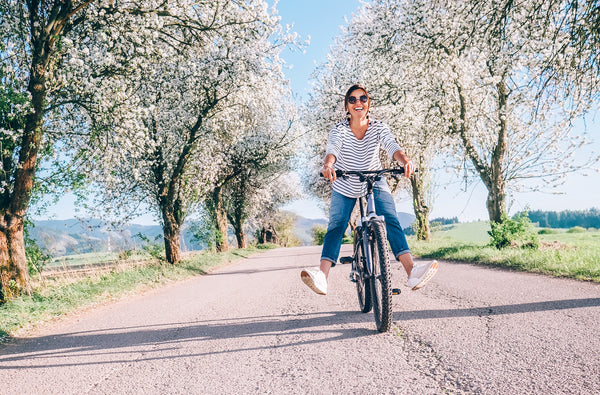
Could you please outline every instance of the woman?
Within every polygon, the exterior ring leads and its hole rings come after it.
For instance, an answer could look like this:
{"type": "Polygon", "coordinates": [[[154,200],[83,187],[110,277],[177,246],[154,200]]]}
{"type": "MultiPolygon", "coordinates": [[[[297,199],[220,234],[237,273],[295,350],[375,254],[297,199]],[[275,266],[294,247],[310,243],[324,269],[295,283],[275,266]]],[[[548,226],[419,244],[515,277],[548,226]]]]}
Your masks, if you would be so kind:
{"type": "MultiPolygon", "coordinates": [[[[355,177],[336,178],[335,169],[346,170],[378,170],[382,168],[379,158],[379,153],[381,146],[395,160],[401,162],[404,166],[406,177],[410,177],[415,171],[415,166],[400,148],[387,125],[382,122],[369,119],[370,99],[366,89],[359,85],[352,85],[345,95],[345,108],[348,115],[348,119],[335,125],[330,133],[324,164],[321,170],[322,175],[332,183],[332,191],[328,229],[324,239],[319,270],[304,269],[301,273],[302,280],[315,292],[324,296],[327,292],[327,278],[331,267],[338,259],[341,243],[357,198],[364,195],[366,186],[355,177]]],[[[419,289],[429,281],[437,271],[438,265],[436,260],[420,266],[415,266],[403,231],[397,217],[394,200],[384,177],[375,185],[374,194],[376,213],[385,217],[387,236],[394,256],[401,262],[408,275],[408,285],[413,290],[419,289]]]]}

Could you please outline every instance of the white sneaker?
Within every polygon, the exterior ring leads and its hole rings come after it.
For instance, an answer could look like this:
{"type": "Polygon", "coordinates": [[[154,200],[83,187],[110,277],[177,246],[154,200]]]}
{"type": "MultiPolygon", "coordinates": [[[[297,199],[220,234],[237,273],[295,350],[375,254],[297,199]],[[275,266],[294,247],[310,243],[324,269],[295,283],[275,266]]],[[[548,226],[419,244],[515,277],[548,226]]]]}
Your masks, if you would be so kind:
{"type": "Polygon", "coordinates": [[[327,294],[327,281],[325,275],[321,270],[317,269],[316,270],[304,269],[301,273],[301,277],[304,283],[314,291],[318,294],[325,295],[327,294]]]}
{"type": "Polygon", "coordinates": [[[434,260],[426,264],[418,266],[414,266],[408,278],[408,285],[412,290],[416,290],[422,287],[434,276],[437,271],[438,267],[438,262],[434,260]]]}

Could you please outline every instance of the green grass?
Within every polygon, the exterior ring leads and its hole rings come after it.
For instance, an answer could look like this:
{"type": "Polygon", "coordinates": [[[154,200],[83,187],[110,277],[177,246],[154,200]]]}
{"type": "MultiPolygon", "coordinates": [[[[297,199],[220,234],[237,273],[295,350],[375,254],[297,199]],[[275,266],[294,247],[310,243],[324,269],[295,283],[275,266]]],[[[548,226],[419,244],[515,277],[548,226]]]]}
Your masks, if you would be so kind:
{"type": "Polygon", "coordinates": [[[447,238],[454,239],[459,241],[475,243],[486,243],[489,241],[490,237],[488,233],[491,229],[488,221],[479,221],[478,222],[464,223],[449,225],[444,225],[441,229],[434,232],[436,237],[441,238],[447,238]]]}
{"type": "Polygon", "coordinates": [[[600,282],[600,231],[590,231],[578,233],[567,233],[564,229],[555,233],[539,235],[541,246],[538,250],[509,247],[499,250],[488,245],[490,239],[487,233],[489,226],[485,221],[475,223],[457,224],[433,233],[431,242],[411,240],[410,244],[413,254],[424,257],[468,262],[509,268],[516,270],[534,272],[589,281],[600,282]]]}
{"type": "Polygon", "coordinates": [[[60,279],[41,282],[34,290],[30,296],[22,296],[0,306],[0,343],[14,335],[18,330],[31,328],[37,325],[81,308],[108,301],[118,299],[131,294],[197,275],[205,274],[211,268],[249,256],[258,252],[265,248],[250,247],[246,249],[239,249],[224,253],[201,253],[193,255],[176,265],[161,263],[154,261],[149,261],[147,265],[135,267],[113,272],[99,274],[69,282],[60,279]]]}

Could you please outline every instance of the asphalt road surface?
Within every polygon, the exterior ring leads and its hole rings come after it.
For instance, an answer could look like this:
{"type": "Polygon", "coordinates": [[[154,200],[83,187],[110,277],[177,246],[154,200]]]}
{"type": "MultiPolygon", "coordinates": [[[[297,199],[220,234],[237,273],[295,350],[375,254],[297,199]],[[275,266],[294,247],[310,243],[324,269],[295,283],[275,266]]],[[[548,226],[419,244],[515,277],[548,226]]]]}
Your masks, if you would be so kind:
{"type": "Polygon", "coordinates": [[[339,265],[332,269],[328,296],[316,295],[300,281],[300,268],[317,264],[321,250],[315,246],[268,251],[220,269],[215,272],[69,317],[29,337],[0,348],[0,394],[112,394],[133,393],[156,394],[244,394],[263,393],[286,394],[433,394],[458,393],[509,394],[600,394],[600,284],[596,284],[442,261],[437,276],[422,290],[410,291],[406,285],[406,275],[394,261],[394,286],[402,288],[402,294],[394,297],[394,326],[389,333],[377,334],[372,313],[359,313],[354,285],[348,281],[349,265],[339,265]]]}

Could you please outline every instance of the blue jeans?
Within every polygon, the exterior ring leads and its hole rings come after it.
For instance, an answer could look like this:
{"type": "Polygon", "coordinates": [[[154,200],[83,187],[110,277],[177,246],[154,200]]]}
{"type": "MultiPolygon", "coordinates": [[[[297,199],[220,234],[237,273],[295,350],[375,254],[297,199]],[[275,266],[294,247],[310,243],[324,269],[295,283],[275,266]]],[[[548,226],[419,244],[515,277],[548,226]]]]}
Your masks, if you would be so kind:
{"type": "MultiPolygon", "coordinates": [[[[331,198],[328,228],[324,239],[322,251],[321,260],[328,260],[335,264],[339,256],[342,240],[348,225],[349,220],[357,199],[347,197],[333,190],[331,198]]],[[[402,254],[410,252],[405,235],[398,220],[394,201],[392,196],[389,192],[380,189],[375,186],[374,191],[375,209],[378,215],[383,215],[385,219],[387,237],[393,253],[396,258],[402,254]]]]}

